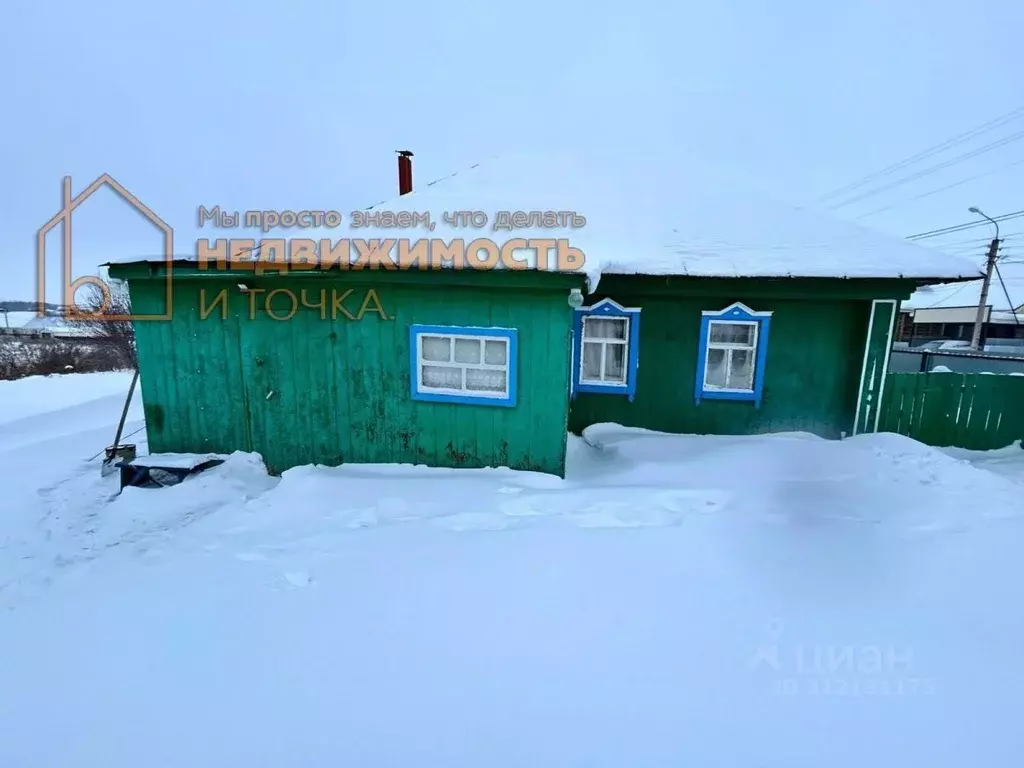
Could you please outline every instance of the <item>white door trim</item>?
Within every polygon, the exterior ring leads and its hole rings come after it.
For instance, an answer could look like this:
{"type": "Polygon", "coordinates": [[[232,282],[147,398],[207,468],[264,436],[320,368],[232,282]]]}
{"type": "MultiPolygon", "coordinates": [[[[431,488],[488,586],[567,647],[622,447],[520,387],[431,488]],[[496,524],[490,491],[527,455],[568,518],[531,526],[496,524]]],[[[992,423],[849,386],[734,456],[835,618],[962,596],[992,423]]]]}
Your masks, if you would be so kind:
{"type": "MultiPolygon", "coordinates": [[[[889,355],[891,351],[893,323],[897,314],[899,301],[894,299],[877,299],[872,301],[868,327],[865,340],[864,353],[858,393],[853,434],[860,434],[860,421],[865,392],[865,383],[873,384],[867,381],[868,368],[874,324],[877,309],[879,304],[891,304],[893,308],[893,314],[887,331],[881,378],[879,386],[877,398],[872,397],[865,415],[865,425],[871,423],[871,407],[874,406],[874,416],[873,429],[877,430],[880,413],[880,402],[884,390],[885,376],[887,372],[889,355]]],[[[874,394],[870,392],[873,387],[869,387],[869,394],[874,394]]],[[[874,370],[872,370],[872,380],[874,377],[874,370]]]]}

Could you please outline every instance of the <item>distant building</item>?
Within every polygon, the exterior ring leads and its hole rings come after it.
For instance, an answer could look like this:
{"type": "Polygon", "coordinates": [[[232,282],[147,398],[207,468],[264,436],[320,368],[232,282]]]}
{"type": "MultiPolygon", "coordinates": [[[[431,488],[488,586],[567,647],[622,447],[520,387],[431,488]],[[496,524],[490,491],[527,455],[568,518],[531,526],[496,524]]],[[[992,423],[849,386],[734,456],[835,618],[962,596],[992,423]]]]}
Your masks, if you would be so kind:
{"type": "Polygon", "coordinates": [[[95,329],[87,324],[77,323],[64,317],[63,311],[56,310],[41,317],[34,311],[0,311],[0,336],[11,336],[28,339],[71,339],[84,340],[96,337],[95,329]]]}
{"type": "MultiPolygon", "coordinates": [[[[965,282],[921,287],[902,305],[896,339],[914,344],[940,340],[971,340],[978,312],[982,283],[981,279],[965,282]]],[[[1007,339],[1024,339],[1024,270],[1018,264],[1004,264],[999,266],[1002,279],[994,278],[989,288],[982,330],[981,343],[1007,339]]]]}

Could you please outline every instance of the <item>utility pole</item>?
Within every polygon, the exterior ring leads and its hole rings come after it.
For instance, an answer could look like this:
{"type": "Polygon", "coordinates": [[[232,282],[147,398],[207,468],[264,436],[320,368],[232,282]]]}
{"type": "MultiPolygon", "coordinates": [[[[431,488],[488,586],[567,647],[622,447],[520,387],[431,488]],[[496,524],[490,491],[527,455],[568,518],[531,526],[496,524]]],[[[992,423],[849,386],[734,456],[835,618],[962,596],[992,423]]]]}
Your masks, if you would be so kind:
{"type": "Polygon", "coordinates": [[[996,234],[990,244],[988,253],[985,273],[982,284],[977,313],[972,335],[971,348],[976,351],[981,350],[981,339],[983,327],[986,319],[987,300],[993,274],[995,269],[1000,241],[999,236],[999,224],[976,207],[972,207],[968,210],[987,219],[995,226],[996,234]]]}

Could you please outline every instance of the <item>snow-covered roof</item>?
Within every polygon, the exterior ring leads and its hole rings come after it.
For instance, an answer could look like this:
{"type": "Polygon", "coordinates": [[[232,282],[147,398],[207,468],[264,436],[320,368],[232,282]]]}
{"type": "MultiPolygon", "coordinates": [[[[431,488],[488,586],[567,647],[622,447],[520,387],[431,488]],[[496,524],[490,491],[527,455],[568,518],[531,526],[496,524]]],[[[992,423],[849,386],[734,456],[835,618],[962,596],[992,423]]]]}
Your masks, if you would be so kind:
{"type": "MultiPolygon", "coordinates": [[[[602,273],[726,277],[803,277],[957,279],[979,274],[974,263],[810,210],[774,201],[692,158],[677,154],[610,153],[596,156],[577,151],[513,154],[496,158],[416,189],[412,193],[372,207],[378,211],[430,212],[435,229],[385,229],[327,230],[328,237],[474,239],[480,237],[502,242],[514,238],[566,238],[586,255],[585,269],[593,290],[602,273]],[[584,227],[494,229],[498,212],[571,211],[587,219],[584,227]],[[490,220],[483,229],[446,223],[445,212],[482,211],[490,220]]],[[[319,237],[306,229],[300,237],[319,237]]]]}
{"type": "MultiPolygon", "coordinates": [[[[921,287],[902,305],[903,309],[974,307],[978,306],[983,281],[979,279],[973,281],[925,286],[921,287]]],[[[1024,264],[999,263],[999,271],[1002,277],[1002,282],[994,275],[986,301],[992,308],[993,312],[1005,312],[1010,313],[1024,305],[1024,264]],[[1010,301],[1006,300],[1009,293],[1010,301]]]]}
{"type": "Polygon", "coordinates": [[[41,317],[35,312],[12,311],[5,313],[0,312],[0,329],[19,329],[26,332],[32,331],[46,333],[62,337],[86,337],[95,335],[95,331],[91,326],[82,324],[66,318],[59,314],[51,314],[41,317]]]}
{"type": "MultiPolygon", "coordinates": [[[[576,152],[513,155],[497,158],[376,207],[381,210],[430,211],[438,221],[443,211],[484,211],[493,222],[496,211],[574,211],[587,219],[583,228],[488,231],[487,236],[568,237],[602,273],[744,277],[866,277],[959,278],[979,274],[973,262],[931,250],[905,240],[770,199],[692,158],[671,154],[640,154],[594,156],[576,152]]],[[[445,228],[445,234],[472,238],[474,230],[445,228]]]]}
{"type": "Polygon", "coordinates": [[[21,328],[25,327],[35,320],[39,320],[37,313],[32,311],[14,311],[6,312],[0,311],[0,327],[21,328]]]}

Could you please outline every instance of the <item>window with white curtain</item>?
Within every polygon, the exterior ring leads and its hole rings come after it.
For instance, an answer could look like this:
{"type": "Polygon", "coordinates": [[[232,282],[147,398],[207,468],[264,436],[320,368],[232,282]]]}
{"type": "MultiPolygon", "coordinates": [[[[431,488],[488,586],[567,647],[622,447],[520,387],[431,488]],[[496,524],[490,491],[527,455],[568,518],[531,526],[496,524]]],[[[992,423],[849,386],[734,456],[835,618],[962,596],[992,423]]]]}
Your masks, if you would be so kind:
{"type": "Polygon", "coordinates": [[[704,389],[737,392],[753,392],[757,349],[758,323],[743,321],[710,321],[708,325],[708,333],[704,374],[704,389]]]}
{"type": "Polygon", "coordinates": [[[614,317],[584,316],[582,320],[582,349],[579,382],[586,384],[625,385],[627,380],[627,365],[629,358],[629,317],[614,317]]]}
{"type": "Polygon", "coordinates": [[[413,326],[413,397],[420,399],[445,400],[456,402],[492,402],[492,404],[514,404],[515,346],[515,331],[511,329],[464,329],[455,327],[413,326]]]}

